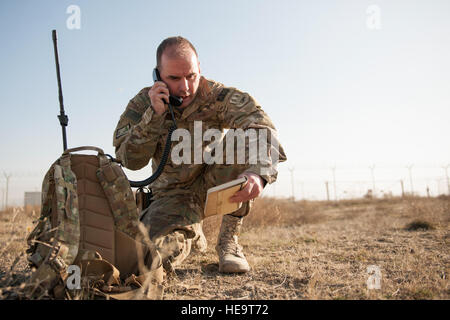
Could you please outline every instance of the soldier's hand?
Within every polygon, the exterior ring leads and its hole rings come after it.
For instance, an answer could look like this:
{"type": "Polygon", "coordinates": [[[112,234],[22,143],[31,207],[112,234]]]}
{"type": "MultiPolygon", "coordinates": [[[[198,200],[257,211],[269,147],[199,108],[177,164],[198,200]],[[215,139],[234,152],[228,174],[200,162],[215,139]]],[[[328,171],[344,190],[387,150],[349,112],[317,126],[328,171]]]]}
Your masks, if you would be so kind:
{"type": "Polygon", "coordinates": [[[263,189],[263,182],[261,177],[256,174],[244,172],[244,173],[238,176],[238,178],[245,176],[248,178],[247,183],[242,190],[237,191],[229,200],[232,202],[245,202],[249,200],[253,199],[259,196],[263,189]]]}
{"type": "Polygon", "coordinates": [[[169,102],[169,91],[167,86],[164,82],[160,81],[156,81],[149,91],[148,94],[150,98],[151,102],[151,104],[155,112],[159,115],[163,114],[167,109],[167,105],[169,102]],[[165,100],[167,104],[164,103],[165,100]]]}

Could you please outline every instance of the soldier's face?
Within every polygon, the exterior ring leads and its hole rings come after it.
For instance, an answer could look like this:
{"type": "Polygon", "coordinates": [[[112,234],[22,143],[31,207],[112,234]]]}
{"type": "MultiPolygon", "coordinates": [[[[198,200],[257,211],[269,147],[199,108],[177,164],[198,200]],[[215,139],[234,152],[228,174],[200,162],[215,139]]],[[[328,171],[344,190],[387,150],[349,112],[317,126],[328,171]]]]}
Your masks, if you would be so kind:
{"type": "Polygon", "coordinates": [[[161,75],[162,80],[168,85],[170,94],[184,98],[181,107],[185,107],[189,105],[196,95],[200,80],[200,68],[198,58],[193,51],[189,51],[184,57],[170,57],[164,53],[161,57],[160,75],[161,75]]]}

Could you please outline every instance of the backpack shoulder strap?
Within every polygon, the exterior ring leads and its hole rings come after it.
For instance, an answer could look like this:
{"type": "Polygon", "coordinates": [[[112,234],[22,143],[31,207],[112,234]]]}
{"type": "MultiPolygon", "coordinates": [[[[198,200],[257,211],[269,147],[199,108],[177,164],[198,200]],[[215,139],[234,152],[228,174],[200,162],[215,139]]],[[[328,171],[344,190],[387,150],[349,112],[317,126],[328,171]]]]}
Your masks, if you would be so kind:
{"type": "Polygon", "coordinates": [[[99,160],[100,166],[96,173],[98,178],[107,198],[114,216],[115,224],[117,229],[125,233],[134,239],[137,234],[139,217],[137,205],[129,182],[124,172],[117,163],[113,162],[104,155],[99,155],[99,160]]]}

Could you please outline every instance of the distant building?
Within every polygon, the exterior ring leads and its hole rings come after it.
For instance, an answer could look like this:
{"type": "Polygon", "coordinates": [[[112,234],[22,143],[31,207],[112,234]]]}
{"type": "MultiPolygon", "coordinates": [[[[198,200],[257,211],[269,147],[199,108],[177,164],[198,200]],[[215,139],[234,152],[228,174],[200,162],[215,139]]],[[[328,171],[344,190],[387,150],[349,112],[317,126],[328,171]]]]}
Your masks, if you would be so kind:
{"type": "Polygon", "coordinates": [[[368,189],[366,195],[365,193],[364,198],[368,199],[372,199],[373,197],[373,193],[372,189],[368,189]]]}
{"type": "Polygon", "coordinates": [[[41,192],[25,192],[24,195],[24,206],[31,205],[29,206],[41,205],[41,192]]]}

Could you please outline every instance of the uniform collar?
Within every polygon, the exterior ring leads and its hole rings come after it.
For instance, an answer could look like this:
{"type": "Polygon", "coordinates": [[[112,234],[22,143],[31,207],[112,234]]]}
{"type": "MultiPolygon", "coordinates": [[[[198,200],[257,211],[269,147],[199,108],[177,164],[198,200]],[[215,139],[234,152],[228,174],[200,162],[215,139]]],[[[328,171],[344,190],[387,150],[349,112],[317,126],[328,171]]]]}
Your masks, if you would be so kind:
{"type": "Polygon", "coordinates": [[[202,76],[201,76],[198,90],[196,95],[192,102],[183,111],[181,119],[183,120],[190,116],[193,113],[199,109],[203,106],[207,97],[208,97],[211,90],[209,86],[208,81],[202,76]]]}

